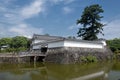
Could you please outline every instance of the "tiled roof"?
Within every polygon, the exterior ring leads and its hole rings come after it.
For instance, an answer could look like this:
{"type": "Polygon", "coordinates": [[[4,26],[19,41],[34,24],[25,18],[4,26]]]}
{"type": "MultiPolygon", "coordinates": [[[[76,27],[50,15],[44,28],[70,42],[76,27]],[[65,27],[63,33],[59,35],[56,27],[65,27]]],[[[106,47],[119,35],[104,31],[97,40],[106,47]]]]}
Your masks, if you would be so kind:
{"type": "Polygon", "coordinates": [[[42,35],[34,34],[33,37],[33,39],[42,40],[54,40],[63,39],[63,37],[54,36],[42,35]]]}
{"type": "Polygon", "coordinates": [[[65,37],[52,36],[40,35],[34,34],[33,38],[39,40],[47,40],[45,42],[41,42],[33,44],[34,45],[43,44],[56,42],[63,41],[69,41],[80,42],[89,43],[98,44],[102,44],[100,40],[98,41],[91,41],[85,40],[75,39],[63,38],[65,37]]]}

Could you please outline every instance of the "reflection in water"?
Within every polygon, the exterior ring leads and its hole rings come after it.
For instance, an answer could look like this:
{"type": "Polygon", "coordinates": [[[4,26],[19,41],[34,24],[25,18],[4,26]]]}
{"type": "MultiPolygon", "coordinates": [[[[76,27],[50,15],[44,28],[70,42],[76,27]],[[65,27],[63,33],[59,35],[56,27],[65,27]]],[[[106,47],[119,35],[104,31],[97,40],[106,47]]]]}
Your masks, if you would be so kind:
{"type": "Polygon", "coordinates": [[[44,64],[35,64],[37,65],[31,64],[11,64],[13,65],[9,64],[1,64],[0,69],[0,80],[47,80],[47,76],[46,78],[47,75],[46,70],[46,66],[45,68],[44,64]]]}
{"type": "Polygon", "coordinates": [[[83,64],[69,65],[55,65],[54,63],[54,68],[51,63],[51,65],[47,65],[47,69],[48,69],[47,73],[49,74],[51,80],[89,80],[87,79],[92,80],[93,80],[95,77],[95,80],[99,80],[99,79],[96,79],[96,78],[100,77],[100,79],[100,80],[107,80],[106,79],[108,78],[104,75],[107,74],[108,71],[110,67],[108,66],[112,64],[107,64],[103,63],[101,64],[97,63],[99,64],[85,64],[81,65],[83,64]]]}
{"type": "Polygon", "coordinates": [[[120,80],[120,62],[116,61],[118,62],[113,63],[115,64],[113,65],[111,70],[108,75],[109,75],[109,80],[120,80]]]}
{"type": "Polygon", "coordinates": [[[85,80],[97,77],[104,75],[106,73],[103,71],[99,71],[101,72],[98,72],[86,75],[81,77],[71,79],[74,80],[85,80]]]}
{"type": "Polygon", "coordinates": [[[119,80],[120,78],[120,63],[113,63],[115,64],[107,63],[102,63],[86,64],[77,64],[71,65],[73,64],[68,65],[52,64],[38,63],[34,64],[32,63],[28,63],[26,64],[0,64],[0,80],[119,80]]]}

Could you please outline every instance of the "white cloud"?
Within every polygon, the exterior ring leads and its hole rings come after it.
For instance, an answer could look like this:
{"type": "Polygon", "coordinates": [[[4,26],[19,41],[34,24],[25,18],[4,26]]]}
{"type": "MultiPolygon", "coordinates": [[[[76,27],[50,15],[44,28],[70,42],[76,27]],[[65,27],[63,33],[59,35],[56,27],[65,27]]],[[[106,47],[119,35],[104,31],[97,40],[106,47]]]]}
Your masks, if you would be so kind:
{"type": "Polygon", "coordinates": [[[65,0],[67,4],[74,2],[76,0],[65,0]]]}
{"type": "MultiPolygon", "coordinates": [[[[74,1],[75,0],[30,0],[32,1],[27,4],[23,6],[18,6],[14,4],[11,4],[15,1],[17,0],[1,0],[0,7],[0,18],[1,16],[0,23],[0,35],[1,33],[0,37],[7,36],[14,36],[18,35],[27,36],[32,36],[33,32],[34,33],[42,34],[44,29],[40,27],[36,28],[38,27],[34,27],[34,25],[26,23],[26,19],[27,20],[40,14],[44,12],[45,10],[45,5],[49,3],[47,2],[55,3],[55,4],[63,2],[61,3],[66,4],[68,4],[74,1]]],[[[65,14],[66,13],[70,13],[71,11],[69,7],[64,7],[65,14]]]]}
{"type": "Polygon", "coordinates": [[[78,29],[80,26],[80,24],[76,25],[78,24],[75,24],[68,27],[69,30],[78,29]]]}
{"type": "Polygon", "coordinates": [[[72,9],[68,7],[64,7],[63,9],[63,13],[68,14],[72,12],[72,9]]]}
{"type": "Polygon", "coordinates": [[[12,14],[6,13],[8,14],[4,14],[4,16],[7,18],[11,18],[15,16],[12,14]]]}
{"type": "Polygon", "coordinates": [[[64,0],[49,0],[52,2],[56,4],[57,3],[62,1],[64,0]]]}
{"type": "MultiPolygon", "coordinates": [[[[43,28],[39,27],[38,28],[33,26],[32,25],[25,22],[27,18],[28,19],[34,17],[42,12],[44,9],[43,5],[44,1],[42,0],[33,0],[33,2],[32,2],[28,5],[21,7],[16,7],[12,9],[8,7],[5,6],[7,5],[0,5],[0,18],[1,16],[0,23],[0,37],[6,36],[6,37],[10,36],[14,36],[18,35],[25,36],[29,37],[33,35],[33,33],[43,34],[41,33],[43,33],[43,28]]],[[[9,1],[11,0],[6,0],[9,1]]],[[[7,3],[6,1],[5,4],[7,3]]]]}
{"type": "Polygon", "coordinates": [[[0,4],[4,4],[2,5],[6,4],[6,5],[10,4],[16,0],[0,0],[1,3],[0,4]]]}
{"type": "Polygon", "coordinates": [[[6,26],[6,24],[0,24],[0,38],[5,37],[11,37],[15,35],[15,34],[10,32],[9,30],[11,27],[10,26],[6,26]]]}
{"type": "Polygon", "coordinates": [[[23,8],[20,13],[24,18],[29,18],[34,16],[42,12],[43,10],[43,2],[44,4],[43,0],[35,0],[34,2],[27,6],[23,7],[23,8]]]}
{"type": "Polygon", "coordinates": [[[102,32],[106,35],[103,37],[107,39],[120,38],[120,19],[115,19],[117,20],[114,20],[108,23],[107,24],[104,28],[104,32],[102,32]]]}
{"type": "Polygon", "coordinates": [[[73,2],[74,1],[76,0],[48,0],[51,2],[55,4],[57,4],[61,2],[63,2],[65,4],[69,4],[73,2]]]}
{"type": "Polygon", "coordinates": [[[22,23],[20,24],[19,24],[11,28],[10,29],[9,31],[17,34],[18,35],[23,35],[27,37],[29,37],[35,33],[40,34],[44,33],[43,32],[43,29],[41,28],[30,27],[32,26],[27,24],[22,23]],[[16,28],[16,26],[17,26],[17,27],[16,28]]]}

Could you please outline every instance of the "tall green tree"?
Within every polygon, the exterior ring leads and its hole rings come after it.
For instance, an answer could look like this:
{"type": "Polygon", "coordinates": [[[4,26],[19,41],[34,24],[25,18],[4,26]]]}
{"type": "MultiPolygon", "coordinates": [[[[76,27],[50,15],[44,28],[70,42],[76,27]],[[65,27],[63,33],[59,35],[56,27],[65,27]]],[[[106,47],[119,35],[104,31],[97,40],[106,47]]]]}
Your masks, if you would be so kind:
{"type": "Polygon", "coordinates": [[[77,24],[81,24],[82,26],[81,28],[80,26],[78,33],[77,32],[78,36],[79,37],[80,37],[84,40],[95,40],[99,38],[97,36],[100,32],[103,36],[105,34],[102,33],[104,24],[103,25],[100,21],[102,20],[100,19],[104,17],[99,14],[104,12],[104,11],[101,6],[97,5],[99,4],[95,4],[93,5],[87,6],[84,10],[80,19],[77,20],[77,24]]]}
{"type": "Polygon", "coordinates": [[[28,43],[28,39],[26,37],[20,36],[15,36],[17,37],[13,37],[12,40],[12,45],[10,45],[14,48],[18,48],[22,47],[27,48],[28,43]]]}

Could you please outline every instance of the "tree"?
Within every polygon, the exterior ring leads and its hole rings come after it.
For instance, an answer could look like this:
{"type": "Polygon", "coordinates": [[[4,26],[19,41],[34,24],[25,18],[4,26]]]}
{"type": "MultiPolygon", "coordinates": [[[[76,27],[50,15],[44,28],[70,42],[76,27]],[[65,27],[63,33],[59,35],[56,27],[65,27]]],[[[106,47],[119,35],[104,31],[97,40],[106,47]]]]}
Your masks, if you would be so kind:
{"type": "Polygon", "coordinates": [[[107,40],[107,43],[110,48],[113,52],[119,52],[120,54],[120,38],[116,38],[112,40],[107,40]]]}
{"type": "Polygon", "coordinates": [[[28,43],[28,39],[26,37],[20,36],[15,36],[17,37],[13,37],[12,40],[12,48],[18,48],[22,47],[27,48],[28,43]]]}
{"type": "Polygon", "coordinates": [[[0,52],[3,52],[1,53],[6,52],[14,52],[25,51],[29,49],[30,47],[31,40],[25,37],[21,36],[15,36],[17,37],[9,38],[1,38],[0,41],[0,48],[4,46],[6,46],[8,47],[3,50],[0,49],[0,52]]]}
{"type": "Polygon", "coordinates": [[[0,53],[1,51],[5,52],[5,50],[1,48],[3,48],[4,45],[4,48],[8,49],[9,48],[11,44],[11,40],[13,39],[9,38],[3,38],[1,39],[0,40],[0,53]],[[5,48],[5,46],[6,46],[6,47],[5,48]]]}
{"type": "Polygon", "coordinates": [[[105,34],[102,33],[104,24],[100,23],[102,17],[103,19],[103,16],[100,16],[100,13],[103,13],[104,11],[101,6],[97,5],[99,4],[93,4],[95,5],[88,6],[85,8],[82,14],[81,19],[79,19],[77,20],[77,24],[81,24],[82,26],[82,28],[79,28],[79,30],[77,34],[78,34],[78,37],[80,37],[84,40],[95,40],[99,38],[97,36],[100,32],[103,36],[105,34]]]}
{"type": "Polygon", "coordinates": [[[0,40],[0,46],[9,45],[10,47],[11,43],[11,40],[13,39],[9,38],[3,38],[1,39],[0,40]]]}

